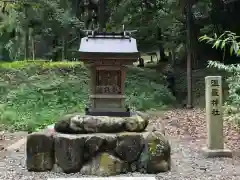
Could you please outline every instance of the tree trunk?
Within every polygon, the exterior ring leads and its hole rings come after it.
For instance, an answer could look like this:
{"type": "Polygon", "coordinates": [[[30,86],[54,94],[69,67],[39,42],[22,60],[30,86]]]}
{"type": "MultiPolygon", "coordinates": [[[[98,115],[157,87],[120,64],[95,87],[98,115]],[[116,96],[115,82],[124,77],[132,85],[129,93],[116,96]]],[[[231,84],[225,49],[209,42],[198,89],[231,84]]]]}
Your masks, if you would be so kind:
{"type": "Polygon", "coordinates": [[[192,18],[191,5],[189,1],[188,3],[186,9],[187,31],[187,108],[191,108],[193,107],[192,92],[192,53],[193,55],[192,50],[191,33],[192,33],[191,18],[192,18]]]}
{"type": "Polygon", "coordinates": [[[164,61],[166,60],[166,57],[164,48],[162,42],[162,31],[160,27],[158,27],[157,32],[158,44],[160,57],[159,60],[164,61]]]}
{"type": "Polygon", "coordinates": [[[77,18],[80,19],[82,14],[83,12],[84,14],[84,4],[82,0],[75,0],[75,3],[73,3],[73,7],[72,7],[77,18]]]}
{"type": "Polygon", "coordinates": [[[25,60],[29,60],[29,30],[30,29],[26,28],[25,33],[25,52],[24,55],[25,53],[24,57],[25,55],[25,60]]]}
{"type": "Polygon", "coordinates": [[[170,52],[171,66],[174,67],[175,67],[176,58],[175,51],[172,49],[170,52]]]}
{"type": "MultiPolygon", "coordinates": [[[[28,60],[29,58],[29,30],[28,23],[26,23],[25,28],[25,50],[24,57],[25,55],[25,60],[28,60]]],[[[27,19],[28,15],[28,6],[25,6],[24,9],[25,16],[27,19]]]]}
{"type": "Polygon", "coordinates": [[[31,29],[31,46],[32,56],[32,60],[35,60],[35,44],[33,32],[33,29],[31,29]]]}
{"type": "Polygon", "coordinates": [[[221,28],[225,29],[224,26],[225,28],[225,23],[228,23],[223,21],[224,17],[222,17],[223,5],[222,1],[216,0],[211,0],[212,8],[211,16],[212,22],[214,26],[215,31],[217,34],[221,34],[221,28]]]}
{"type": "Polygon", "coordinates": [[[106,28],[106,21],[107,17],[106,16],[106,12],[108,1],[109,0],[99,0],[98,3],[98,11],[99,11],[98,13],[99,31],[104,31],[102,30],[106,28]]]}
{"type": "Polygon", "coordinates": [[[62,61],[66,60],[67,52],[67,41],[66,36],[64,33],[62,36],[62,61]]]}
{"type": "Polygon", "coordinates": [[[196,69],[200,67],[201,67],[201,63],[203,63],[203,61],[199,61],[200,57],[199,56],[199,42],[198,38],[200,35],[200,29],[198,25],[196,24],[195,24],[192,12],[191,13],[191,20],[190,18],[191,22],[190,24],[191,28],[190,26],[191,32],[191,42],[192,40],[191,44],[192,58],[192,69],[196,69]]]}
{"type": "Polygon", "coordinates": [[[55,35],[52,43],[52,48],[53,46],[54,52],[52,54],[52,61],[57,61],[58,59],[58,50],[56,50],[56,49],[58,45],[58,35],[55,35]]]}

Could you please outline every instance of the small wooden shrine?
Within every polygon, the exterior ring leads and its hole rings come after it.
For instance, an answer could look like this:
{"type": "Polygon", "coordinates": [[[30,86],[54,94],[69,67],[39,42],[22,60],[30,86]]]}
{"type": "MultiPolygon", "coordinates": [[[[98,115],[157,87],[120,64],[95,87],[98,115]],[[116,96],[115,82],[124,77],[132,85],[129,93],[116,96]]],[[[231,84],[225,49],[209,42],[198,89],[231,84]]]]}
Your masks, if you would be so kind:
{"type": "Polygon", "coordinates": [[[86,115],[105,116],[129,116],[132,114],[127,106],[126,108],[125,101],[124,85],[126,74],[126,65],[131,65],[139,59],[140,54],[137,49],[136,39],[132,38],[130,33],[124,31],[120,33],[108,33],[104,32],[88,31],[86,37],[82,38],[79,51],[80,55],[80,60],[84,62],[89,69],[91,74],[90,91],[90,106],[86,108],[86,115]]]}

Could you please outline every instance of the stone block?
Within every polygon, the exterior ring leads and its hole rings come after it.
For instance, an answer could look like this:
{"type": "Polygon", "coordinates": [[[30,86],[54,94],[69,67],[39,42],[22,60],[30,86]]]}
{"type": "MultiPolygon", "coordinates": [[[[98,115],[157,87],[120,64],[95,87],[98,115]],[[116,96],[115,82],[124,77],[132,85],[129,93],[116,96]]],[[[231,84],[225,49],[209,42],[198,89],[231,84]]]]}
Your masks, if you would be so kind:
{"type": "Polygon", "coordinates": [[[148,119],[146,118],[142,118],[141,116],[135,115],[134,116],[125,118],[125,130],[131,132],[141,132],[145,130],[148,124],[148,119]]]}
{"type": "Polygon", "coordinates": [[[204,147],[203,149],[202,147],[202,152],[204,156],[208,158],[221,157],[227,157],[232,158],[233,155],[231,150],[229,149],[210,149],[206,147],[204,147]]]}
{"type": "Polygon", "coordinates": [[[142,134],[144,139],[144,147],[140,156],[138,160],[138,171],[144,173],[154,173],[165,172],[171,169],[171,157],[170,159],[171,154],[171,150],[170,145],[168,141],[164,135],[160,132],[159,131],[155,131],[153,132],[146,132],[142,134]]]}
{"type": "Polygon", "coordinates": [[[27,169],[30,171],[47,171],[52,169],[53,168],[54,160],[54,150],[53,148],[54,142],[53,138],[51,134],[43,133],[35,133],[28,135],[26,145],[26,161],[27,169]]]}
{"type": "Polygon", "coordinates": [[[55,162],[65,173],[74,173],[79,172],[83,164],[84,143],[85,139],[81,136],[76,135],[62,134],[57,133],[55,136],[55,162]]]}
{"type": "Polygon", "coordinates": [[[143,139],[143,138],[140,133],[125,132],[123,133],[119,133],[117,136],[117,144],[115,150],[116,154],[123,160],[130,163],[138,159],[142,150],[144,144],[143,139]]]}
{"type": "Polygon", "coordinates": [[[91,158],[95,156],[100,152],[113,152],[113,151],[116,146],[116,144],[117,136],[114,134],[101,133],[97,133],[95,134],[90,134],[80,135],[85,139],[84,152],[84,157],[85,161],[87,161],[91,159],[91,158]]]}

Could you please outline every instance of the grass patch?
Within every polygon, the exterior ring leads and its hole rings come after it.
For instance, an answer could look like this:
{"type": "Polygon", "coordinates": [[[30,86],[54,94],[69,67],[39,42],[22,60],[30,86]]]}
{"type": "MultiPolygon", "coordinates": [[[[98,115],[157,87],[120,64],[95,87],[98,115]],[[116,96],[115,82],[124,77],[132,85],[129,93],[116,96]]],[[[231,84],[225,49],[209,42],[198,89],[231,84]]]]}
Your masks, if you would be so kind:
{"type": "MultiPolygon", "coordinates": [[[[18,61],[10,63],[0,63],[0,70],[1,75],[0,80],[0,124],[2,129],[35,131],[48,125],[55,122],[61,115],[74,112],[83,112],[86,104],[88,103],[88,85],[89,77],[88,70],[79,62],[69,62],[65,61],[61,62],[49,62],[41,60],[39,61],[18,61]]],[[[163,80],[159,74],[149,69],[143,69],[135,67],[129,67],[127,71],[127,79],[125,85],[126,88],[127,102],[133,109],[143,110],[156,109],[161,109],[165,108],[174,102],[174,99],[163,84],[163,80]]]]}

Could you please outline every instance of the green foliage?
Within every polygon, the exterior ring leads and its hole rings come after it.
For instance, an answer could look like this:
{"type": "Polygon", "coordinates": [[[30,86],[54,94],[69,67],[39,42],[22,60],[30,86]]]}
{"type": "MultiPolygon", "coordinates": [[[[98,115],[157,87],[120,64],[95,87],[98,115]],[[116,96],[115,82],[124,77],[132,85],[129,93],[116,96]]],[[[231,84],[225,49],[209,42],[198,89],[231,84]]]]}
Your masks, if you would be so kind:
{"type": "MultiPolygon", "coordinates": [[[[49,62],[41,60],[37,61],[18,61],[11,63],[4,63],[0,64],[0,71],[1,75],[0,80],[0,124],[3,124],[8,130],[24,130],[33,131],[55,122],[58,117],[66,113],[79,112],[83,112],[88,100],[88,79],[89,81],[88,71],[80,62],[49,62]]],[[[175,100],[165,87],[162,84],[163,82],[161,78],[157,78],[158,76],[155,71],[129,67],[127,73],[126,87],[127,103],[134,109],[145,110],[153,108],[164,108],[175,100]]]]}
{"type": "Polygon", "coordinates": [[[203,36],[198,39],[201,41],[205,41],[210,44],[213,44],[212,48],[220,49],[224,50],[224,56],[225,54],[226,49],[228,46],[230,51],[230,55],[234,55],[239,56],[240,54],[240,44],[239,40],[240,36],[237,36],[236,33],[232,33],[231,31],[225,31],[223,34],[218,37],[217,37],[216,33],[213,38],[209,37],[206,35],[203,36]]]}
{"type": "MultiPolygon", "coordinates": [[[[77,0],[73,1],[63,0],[57,0],[25,1],[18,1],[13,3],[7,3],[6,13],[0,15],[0,35],[5,40],[0,42],[0,49],[5,48],[8,50],[12,59],[23,59],[25,42],[24,44],[24,37],[28,26],[31,28],[30,39],[37,43],[40,42],[48,45],[46,52],[40,52],[42,53],[39,57],[50,56],[54,55],[59,56],[61,50],[69,56],[73,52],[69,49],[77,50],[79,42],[80,29],[84,29],[84,23],[90,13],[83,10],[84,0],[77,0]],[[12,30],[16,30],[16,35],[13,39],[11,35],[12,30]],[[24,7],[26,2],[29,2],[27,7],[27,17],[25,14],[26,9],[24,7]],[[65,51],[63,47],[66,45],[65,51]]],[[[185,2],[178,0],[157,0],[153,1],[131,0],[109,0],[108,5],[108,12],[107,31],[117,31],[122,28],[122,24],[125,24],[126,29],[132,29],[137,30],[136,35],[139,50],[146,51],[150,51],[159,50],[160,45],[168,52],[175,52],[177,57],[184,57],[185,53],[186,28],[185,27],[186,20],[184,10],[185,2]],[[157,31],[161,28],[161,36],[157,31]]],[[[212,10],[211,3],[209,0],[200,0],[195,2],[192,8],[194,16],[197,13],[201,15],[194,19],[193,29],[199,30],[205,33],[213,32],[216,25],[199,23],[202,17],[206,18],[212,10]]],[[[6,3],[0,2],[0,9],[6,3]]],[[[34,52],[33,47],[29,47],[30,52],[34,52]]]]}
{"type": "MultiPolygon", "coordinates": [[[[217,68],[217,69],[226,71],[226,72],[230,73],[229,78],[228,76],[227,80],[229,91],[229,96],[225,104],[225,112],[226,118],[233,120],[239,127],[240,125],[240,65],[238,64],[225,65],[225,64],[215,61],[209,61],[208,66],[209,67],[217,68]]],[[[205,35],[200,38],[201,41],[207,41],[207,43],[213,44],[213,48],[220,48],[225,50],[228,45],[230,46],[230,55],[234,54],[238,57],[240,55],[239,44],[240,44],[239,39],[240,36],[238,36],[234,33],[227,31],[218,37],[215,34],[214,38],[209,37],[205,35]]]]}
{"type": "Polygon", "coordinates": [[[133,29],[137,30],[136,36],[138,40],[139,48],[145,51],[151,51],[159,48],[159,43],[162,43],[163,43],[165,48],[174,49],[178,47],[182,42],[185,38],[184,32],[185,32],[182,14],[182,8],[179,8],[178,0],[173,0],[169,1],[165,0],[147,1],[133,0],[118,1],[118,4],[114,0],[110,1],[111,14],[109,22],[109,26],[113,27],[113,29],[121,29],[123,23],[127,29],[133,29]],[[161,36],[162,36],[161,42],[159,40],[158,28],[161,28],[162,32],[161,36]]]}
{"type": "MultiPolygon", "coordinates": [[[[34,43],[38,40],[42,42],[51,40],[52,37],[57,36],[62,37],[60,36],[71,34],[78,37],[79,29],[83,28],[84,24],[80,18],[76,16],[76,12],[74,12],[73,7],[74,7],[73,2],[65,0],[42,0],[41,2],[29,1],[17,1],[13,3],[8,2],[6,7],[4,2],[0,2],[0,8],[5,7],[5,11],[3,14],[0,10],[0,55],[3,48],[7,49],[12,60],[23,59],[24,55],[24,49],[28,48],[30,52],[34,52],[32,45],[34,43]],[[27,45],[25,42],[25,36],[27,36],[32,42],[27,45]],[[26,34],[29,29],[30,34],[26,34]]],[[[53,51],[54,47],[49,48],[50,53],[53,51]]]]}

